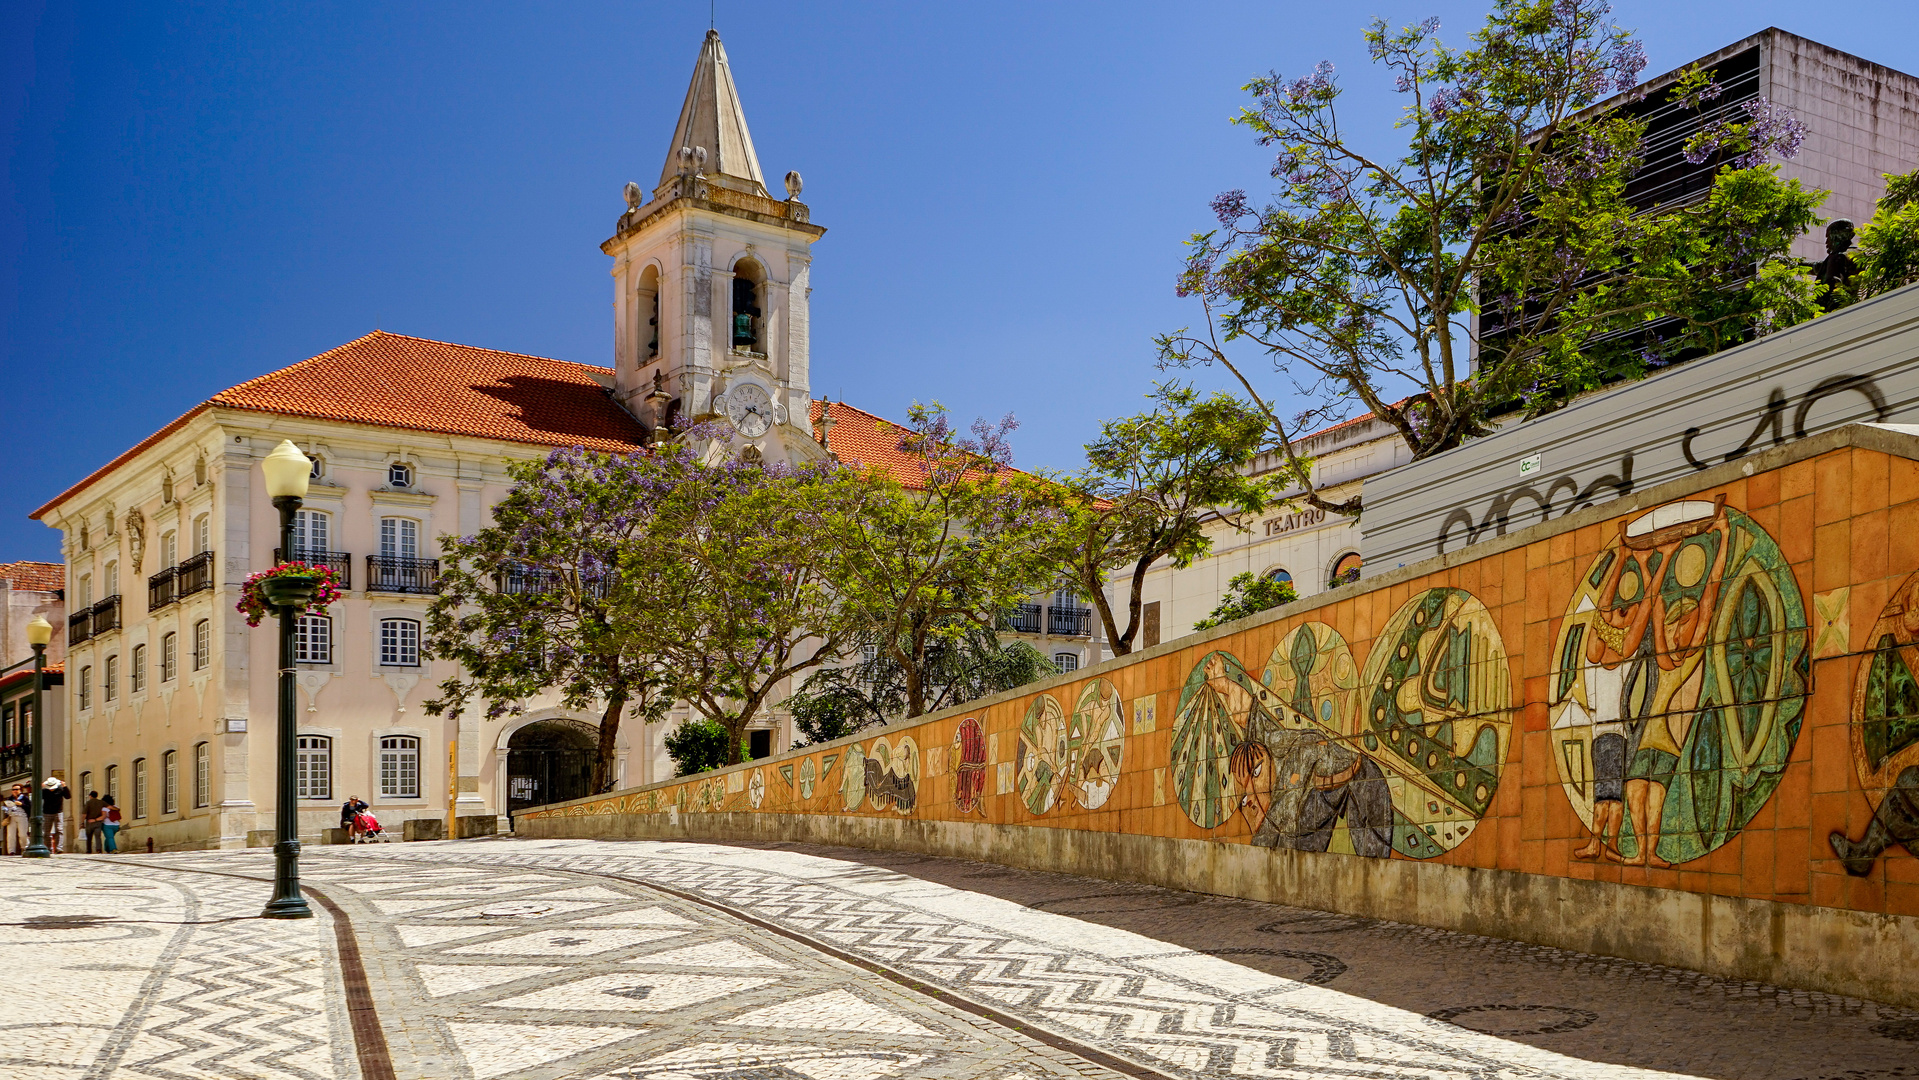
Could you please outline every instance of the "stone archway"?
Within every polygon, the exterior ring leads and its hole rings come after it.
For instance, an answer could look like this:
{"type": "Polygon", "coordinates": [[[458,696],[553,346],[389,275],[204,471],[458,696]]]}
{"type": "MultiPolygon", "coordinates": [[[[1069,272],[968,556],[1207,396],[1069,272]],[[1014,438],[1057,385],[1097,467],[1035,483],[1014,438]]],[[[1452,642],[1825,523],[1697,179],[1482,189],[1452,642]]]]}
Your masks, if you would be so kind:
{"type": "Polygon", "coordinates": [[[580,798],[591,794],[591,777],[598,744],[598,731],[593,725],[569,718],[557,717],[528,723],[512,733],[507,746],[507,813],[512,814],[537,806],[580,798]]]}

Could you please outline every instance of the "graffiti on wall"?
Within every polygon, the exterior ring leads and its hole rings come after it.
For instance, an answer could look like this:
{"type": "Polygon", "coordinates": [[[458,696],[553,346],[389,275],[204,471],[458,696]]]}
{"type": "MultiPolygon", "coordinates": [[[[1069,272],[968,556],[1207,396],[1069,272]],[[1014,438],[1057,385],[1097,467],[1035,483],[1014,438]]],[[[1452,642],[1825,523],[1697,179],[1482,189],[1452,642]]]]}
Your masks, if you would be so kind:
{"type": "Polygon", "coordinates": [[[1549,692],[1553,757],[1562,787],[1589,834],[1575,858],[1658,866],[1687,862],[1709,853],[1739,833],[1777,787],[1801,725],[1809,685],[1808,625],[1795,578],[1771,535],[1721,499],[1667,503],[1621,524],[1617,538],[1597,555],[1580,580],[1559,631],[1549,692]]]}
{"type": "Polygon", "coordinates": [[[1261,681],[1252,678],[1233,654],[1217,650],[1202,658],[1182,689],[1170,760],[1177,802],[1195,824],[1211,830],[1242,814],[1257,845],[1386,857],[1396,850],[1413,858],[1431,858],[1463,843],[1490,807],[1510,748],[1512,688],[1507,655],[1489,611],[1463,589],[1437,588],[1418,593],[1398,609],[1375,641],[1363,671],[1358,670],[1350,647],[1334,628],[1318,622],[1295,627],[1276,647],[1261,681]]]}
{"type": "Polygon", "coordinates": [[[1865,876],[1885,849],[1899,843],[1917,855],[1919,850],[1919,673],[1919,573],[1899,585],[1872,629],[1854,689],[1850,736],[1855,768],[1874,810],[1862,837],[1855,842],[1843,832],[1832,832],[1828,841],[1850,875],[1865,876]]]}

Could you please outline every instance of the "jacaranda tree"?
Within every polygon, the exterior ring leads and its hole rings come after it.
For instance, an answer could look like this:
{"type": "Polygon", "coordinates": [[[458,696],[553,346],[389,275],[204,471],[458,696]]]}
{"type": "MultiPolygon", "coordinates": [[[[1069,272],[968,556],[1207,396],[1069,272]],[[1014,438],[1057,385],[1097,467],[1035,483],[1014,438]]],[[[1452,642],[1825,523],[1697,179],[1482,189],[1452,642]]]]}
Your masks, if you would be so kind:
{"type": "Polygon", "coordinates": [[[1795,153],[1804,129],[1764,100],[1731,112],[1715,107],[1719,89],[1701,75],[1672,91],[1707,122],[1685,149],[1689,159],[1718,168],[1708,198],[1646,214],[1628,201],[1627,183],[1643,159],[1644,124],[1621,109],[1581,112],[1610,94],[1631,90],[1645,62],[1640,44],[1612,23],[1604,0],[1501,0],[1464,50],[1440,44],[1437,19],[1395,32],[1378,20],[1365,32],[1370,54],[1406,102],[1397,123],[1405,148],[1376,155],[1340,115],[1341,88],[1329,63],[1290,81],[1275,74],[1248,84],[1255,102],[1236,119],[1272,152],[1277,191],[1263,208],[1237,190],[1214,199],[1218,229],[1196,236],[1178,290],[1203,302],[1206,323],[1159,339],[1166,365],[1218,364],[1229,371],[1262,413],[1288,482],[1303,487],[1307,503],[1333,512],[1358,513],[1360,498],[1328,499],[1315,489],[1300,436],[1364,410],[1390,426],[1418,458],[1438,453],[1486,431],[1491,414],[1517,406],[1543,412],[1585,389],[1674,357],[1705,351],[1816,315],[1817,283],[1788,256],[1792,242],[1814,225],[1821,195],[1780,177],[1768,161],[1795,153]],[[1283,380],[1274,389],[1239,354],[1241,344],[1266,357],[1283,380]],[[1294,393],[1306,404],[1287,416],[1277,402],[1294,393]]]}

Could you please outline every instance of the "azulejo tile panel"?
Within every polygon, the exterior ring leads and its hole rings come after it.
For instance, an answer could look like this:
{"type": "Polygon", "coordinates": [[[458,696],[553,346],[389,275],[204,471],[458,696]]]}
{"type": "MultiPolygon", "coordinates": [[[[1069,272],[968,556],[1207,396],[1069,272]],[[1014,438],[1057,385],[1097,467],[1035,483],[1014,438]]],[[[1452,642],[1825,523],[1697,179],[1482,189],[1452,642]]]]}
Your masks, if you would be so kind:
{"type": "MultiPolygon", "coordinates": [[[[1801,475],[1846,478],[1853,467],[1888,472],[1888,454],[1855,447],[1660,502],[1622,499],[1620,513],[1481,557],[1242,629],[1102,665],[1076,680],[751,765],[742,782],[708,775],[535,813],[553,815],[737,812],[868,815],[1148,834],[1378,859],[1415,859],[1919,916],[1919,810],[1919,564],[1919,545],[1895,542],[1859,560],[1845,530],[1800,528],[1818,493],[1801,475]],[[1826,881],[1851,875],[1880,883],[1855,889],[1826,881]]],[[[1861,489],[1849,512],[1889,520],[1919,520],[1919,488],[1891,481],[1861,489]]]]}

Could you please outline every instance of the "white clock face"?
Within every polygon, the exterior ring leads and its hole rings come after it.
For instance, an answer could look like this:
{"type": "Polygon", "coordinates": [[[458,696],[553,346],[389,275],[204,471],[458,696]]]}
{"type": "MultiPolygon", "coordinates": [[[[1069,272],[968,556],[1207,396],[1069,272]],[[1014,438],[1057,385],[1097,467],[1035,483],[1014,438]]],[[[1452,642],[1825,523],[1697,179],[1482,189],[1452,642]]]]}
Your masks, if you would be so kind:
{"type": "Polygon", "coordinates": [[[756,438],[765,434],[773,424],[773,408],[768,392],[762,387],[753,383],[742,383],[727,395],[727,415],[733,426],[743,435],[749,438],[756,438]]]}

